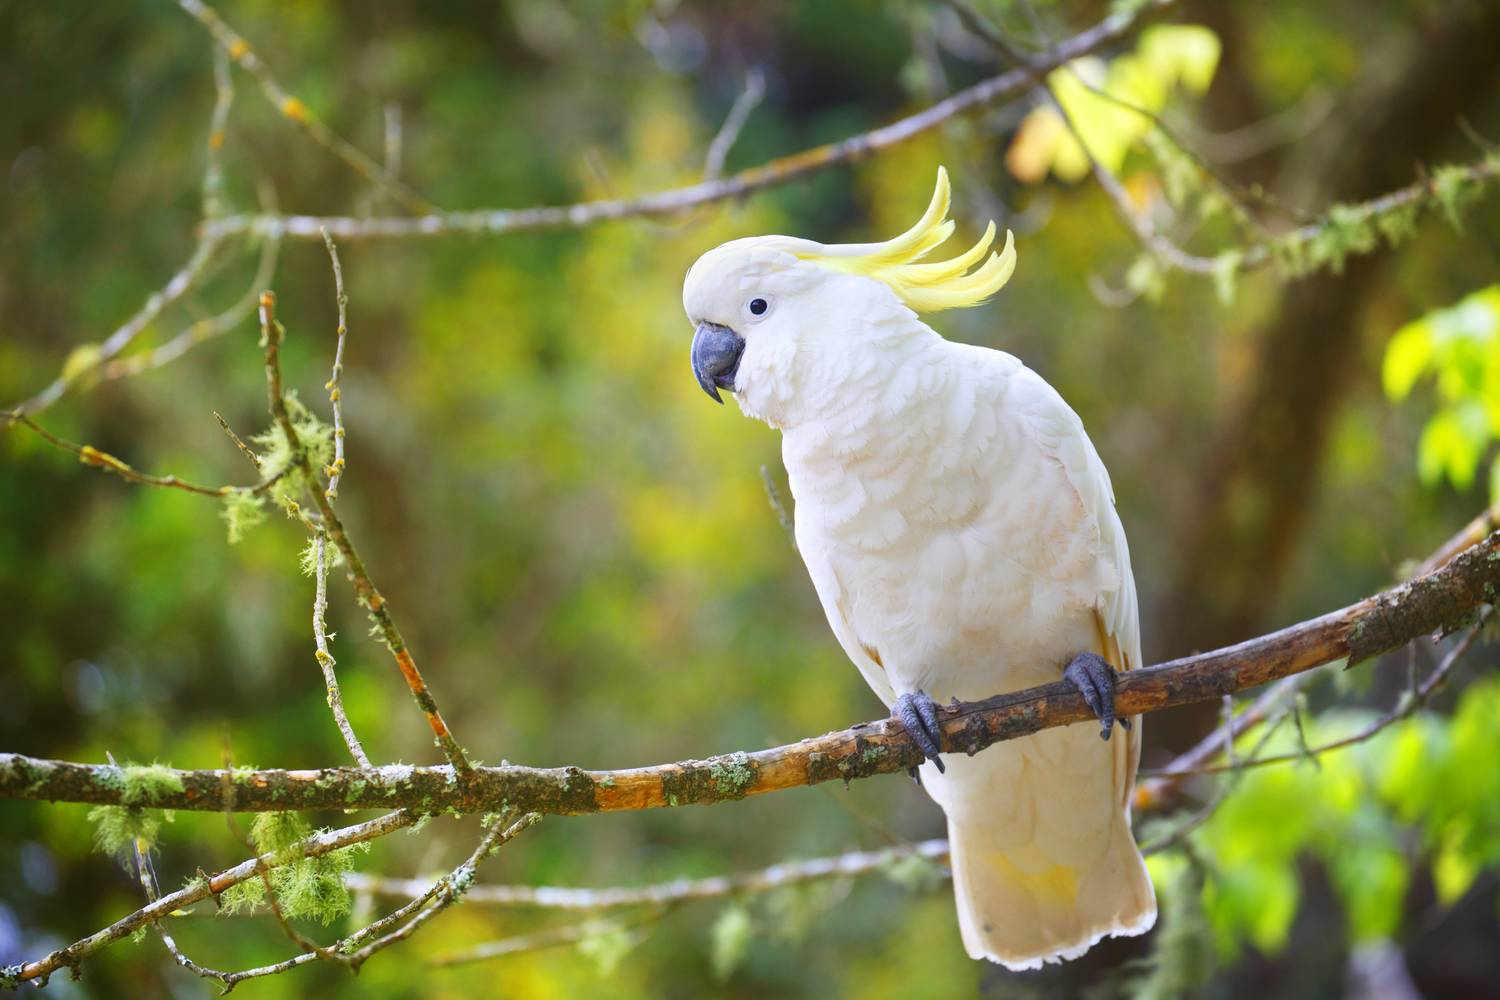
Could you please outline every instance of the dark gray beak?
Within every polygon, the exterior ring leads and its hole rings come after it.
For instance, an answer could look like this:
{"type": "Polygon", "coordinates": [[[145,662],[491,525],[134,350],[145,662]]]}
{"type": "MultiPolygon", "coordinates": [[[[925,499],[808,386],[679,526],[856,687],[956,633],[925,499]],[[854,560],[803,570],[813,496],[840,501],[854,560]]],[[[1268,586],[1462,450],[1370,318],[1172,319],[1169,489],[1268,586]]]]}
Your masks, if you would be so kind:
{"type": "Polygon", "coordinates": [[[700,387],[717,402],[724,403],[717,390],[721,388],[733,390],[735,377],[746,342],[730,328],[705,321],[697,326],[691,348],[691,361],[694,373],[700,387]]]}

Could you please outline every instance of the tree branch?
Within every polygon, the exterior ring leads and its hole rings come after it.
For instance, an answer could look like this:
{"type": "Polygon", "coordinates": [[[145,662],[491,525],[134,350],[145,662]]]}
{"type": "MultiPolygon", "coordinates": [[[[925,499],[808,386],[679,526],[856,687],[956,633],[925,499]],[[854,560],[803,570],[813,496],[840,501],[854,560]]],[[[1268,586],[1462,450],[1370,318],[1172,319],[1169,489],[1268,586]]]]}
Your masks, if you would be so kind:
{"type": "MultiPolygon", "coordinates": [[[[610,772],[508,765],[475,768],[467,781],[459,781],[452,768],[391,765],[380,767],[250,771],[174,770],[172,786],[144,804],[164,808],[222,811],[229,793],[237,810],[408,807],[427,814],[442,811],[478,812],[503,807],[549,814],[576,814],[714,803],[837,779],[848,780],[907,770],[924,759],[897,720],[882,719],[782,747],[610,772]]],[[[1453,631],[1470,622],[1476,609],[1492,600],[1500,583],[1500,532],[1495,532],[1434,572],[1325,615],[1243,643],[1121,675],[1117,695],[1118,712],[1129,716],[1218,698],[1347,657],[1354,664],[1428,634],[1453,631]]],[[[1094,719],[1073,686],[1058,682],[942,710],[943,751],[970,753],[1051,727],[1094,719]]],[[[120,804],[124,789],[119,768],[0,754],[0,798],[120,804]]]]}
{"type": "Polygon", "coordinates": [[[580,227],[603,221],[677,214],[704,205],[730,200],[831,167],[859,160],[935,129],[953,117],[976,111],[1023,92],[1036,76],[1110,44],[1131,33],[1146,15],[1171,7],[1178,0],[1148,0],[1132,9],[1120,10],[1060,44],[1034,61],[1034,68],[1006,72],[964,90],[921,111],[874,130],[792,154],[726,177],[630,199],[610,199],[557,206],[433,213],[412,217],[322,217],[299,215],[237,215],[205,222],[203,234],[218,237],[240,232],[275,233],[294,239],[321,239],[324,228],[337,239],[413,238],[462,233],[490,235],[551,228],[580,227]]]}
{"type": "Polygon", "coordinates": [[[202,25],[227,56],[254,78],[270,103],[285,117],[297,124],[310,138],[342,160],[352,169],[415,211],[433,211],[433,204],[397,178],[392,173],[315,117],[305,102],[286,90],[275,78],[247,41],[232,28],[211,8],[199,0],[178,0],[178,6],[202,25]]]}
{"type": "MultiPolygon", "coordinates": [[[[944,839],[934,839],[913,844],[782,863],[752,871],[694,879],[681,879],[639,887],[580,888],[552,886],[500,885],[475,885],[465,897],[466,902],[505,907],[528,907],[563,910],[596,911],[643,906],[659,906],[735,895],[768,892],[796,884],[831,878],[852,877],[883,869],[910,856],[941,863],[948,858],[948,842],[944,839]]],[[[417,898],[430,888],[425,880],[387,878],[352,872],[345,877],[346,886],[357,893],[400,898],[417,898]]]]}
{"type": "Polygon", "coordinates": [[[377,589],[331,502],[328,490],[318,488],[316,473],[292,422],[283,393],[278,349],[285,331],[275,317],[275,295],[268,291],[261,295],[260,307],[269,409],[291,448],[292,462],[300,468],[309,485],[309,491],[323,521],[315,530],[323,531],[343,555],[359,601],[369,612],[419,708],[423,713],[439,747],[448,761],[450,770],[466,780],[474,769],[448,727],[391,614],[387,603],[377,589]]]}
{"type": "MultiPolygon", "coordinates": [[[[44,985],[51,974],[61,968],[76,968],[85,956],[183,908],[222,892],[232,886],[258,876],[260,871],[287,861],[287,852],[271,852],[248,860],[208,878],[198,878],[180,890],[160,897],[144,907],[91,935],[35,961],[8,968],[4,972],[16,981],[38,980],[38,985],[44,985]]],[[[337,830],[314,834],[298,845],[297,857],[317,857],[346,846],[371,840],[415,823],[418,815],[404,810],[386,814],[373,820],[337,830]]]]}

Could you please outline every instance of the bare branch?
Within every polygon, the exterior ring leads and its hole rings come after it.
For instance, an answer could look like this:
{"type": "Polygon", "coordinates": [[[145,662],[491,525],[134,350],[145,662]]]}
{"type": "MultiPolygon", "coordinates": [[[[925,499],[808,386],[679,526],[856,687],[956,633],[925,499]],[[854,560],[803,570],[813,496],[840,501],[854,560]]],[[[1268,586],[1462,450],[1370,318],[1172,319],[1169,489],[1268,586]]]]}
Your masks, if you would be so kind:
{"type": "Polygon", "coordinates": [[[329,501],[336,499],[339,481],[345,467],[345,435],[340,384],[347,333],[346,313],[348,298],[345,291],[341,263],[332,237],[325,231],[323,235],[334,276],[338,317],[336,350],[330,377],[324,386],[328,392],[334,420],[334,459],[330,467],[324,470],[328,478],[325,495],[329,501]]]}
{"type": "Polygon", "coordinates": [[[113,360],[98,366],[98,382],[110,381],[161,367],[177,359],[198,345],[229,333],[253,313],[257,305],[260,291],[270,283],[274,275],[278,258],[280,241],[276,238],[263,240],[257,269],[246,292],[227,309],[217,315],[192,323],[170,339],[149,351],[113,360]]]}
{"type": "MultiPolygon", "coordinates": [[[[948,843],[942,838],[907,845],[783,863],[749,872],[695,879],[680,879],[641,887],[578,888],[551,886],[499,885],[476,885],[466,895],[466,902],[497,906],[593,911],[644,906],[658,906],[744,894],[763,893],[793,885],[831,878],[850,877],[885,869],[904,858],[913,856],[937,862],[947,861],[948,843]]],[[[403,898],[418,896],[429,888],[423,880],[385,878],[359,873],[346,875],[346,884],[356,892],[403,898]]]]}
{"type": "Polygon", "coordinates": [[[12,408],[15,413],[36,414],[52,405],[77,383],[99,366],[113,359],[125,349],[169,306],[179,299],[200,281],[225,237],[203,232],[188,261],[161,289],[150,296],[142,307],[100,344],[94,357],[80,370],[59,375],[52,383],[35,395],[12,408]]]}
{"type": "Polygon", "coordinates": [[[720,178],[729,153],[740,135],[749,116],[762,100],[765,93],[765,82],[763,73],[758,69],[754,69],[747,75],[744,89],[735,100],[719,131],[711,142],[706,155],[703,176],[704,181],[712,181],[720,178]]]}
{"type": "Polygon", "coordinates": [[[227,138],[227,123],[235,95],[228,56],[222,49],[214,49],[214,77],[216,98],[207,139],[206,164],[202,185],[202,205],[205,218],[215,218],[224,214],[222,150],[227,138]]]}
{"type": "Polygon", "coordinates": [[[129,482],[142,485],[176,489],[204,496],[223,497],[235,494],[257,495],[268,491],[281,476],[273,476],[253,485],[208,487],[183,480],[174,475],[156,476],[140,472],[119,458],[87,444],[77,444],[56,436],[19,410],[0,414],[10,422],[28,428],[54,447],[75,454],[81,463],[112,473],[129,482]]]}
{"type": "MultiPolygon", "coordinates": [[[[588,771],[575,767],[549,769],[510,765],[476,768],[461,782],[451,767],[386,767],[228,773],[218,770],[174,770],[182,789],[161,794],[150,806],[219,811],[231,786],[236,809],[248,811],[299,808],[374,808],[420,804],[423,811],[483,811],[504,806],[549,814],[576,814],[722,802],[794,787],[902,771],[921,762],[922,754],[895,719],[883,719],[782,747],[626,770],[588,771]]],[[[1355,664],[1421,636],[1461,628],[1500,585],[1500,532],[1495,532],[1436,571],[1323,616],[1229,647],[1130,672],[1120,678],[1116,704],[1121,715],[1134,715],[1221,697],[1344,658],[1355,664]]],[[[941,710],[943,751],[970,753],[1044,729],[1094,719],[1079,693],[1067,682],[1054,683],[941,710]]],[[[0,798],[119,804],[122,792],[117,768],[0,754],[0,798]]]]}
{"type": "Polygon", "coordinates": [[[1354,734],[1317,746],[1302,746],[1295,751],[1242,761],[1231,761],[1220,764],[1206,764],[1176,772],[1180,774],[1208,774],[1239,771],[1246,768],[1304,760],[1314,760],[1322,754],[1366,742],[1395,723],[1410,717],[1428,702],[1443,685],[1478,637],[1488,617],[1488,611],[1481,613],[1480,618],[1448,652],[1418,688],[1405,692],[1395,707],[1354,734]]]}
{"type": "Polygon", "coordinates": [[[397,178],[388,170],[331,129],[314,115],[305,102],[288,92],[276,79],[248,42],[231,27],[210,7],[199,0],[178,0],[178,5],[206,29],[220,48],[238,65],[254,78],[269,101],[282,115],[297,124],[314,142],[328,150],[359,174],[396,198],[410,209],[421,212],[435,211],[433,204],[397,178]]]}
{"type": "Polygon", "coordinates": [[[1037,73],[1044,73],[1129,35],[1146,16],[1170,7],[1178,0],[1149,0],[1131,10],[1120,10],[1065,41],[1037,60],[1035,70],[1015,70],[988,79],[914,114],[877,129],[779,158],[724,178],[629,199],[611,199],[558,206],[434,213],[413,217],[322,217],[299,215],[239,215],[207,223],[204,230],[219,236],[242,232],[277,233],[293,239],[320,239],[324,229],[339,239],[417,238],[462,233],[491,235],[551,228],[581,227],[604,221],[678,214],[704,205],[732,200],[831,167],[860,160],[929,132],[952,118],[979,110],[1024,92],[1037,73]]]}
{"type": "Polygon", "coordinates": [[[326,699],[339,730],[351,755],[361,767],[370,768],[372,764],[355,733],[344,708],[335,670],[336,661],[330,652],[325,620],[327,605],[326,587],[327,583],[327,569],[326,534],[320,531],[315,533],[313,543],[315,550],[315,595],[313,609],[313,629],[315,641],[315,656],[325,681],[326,699]]]}

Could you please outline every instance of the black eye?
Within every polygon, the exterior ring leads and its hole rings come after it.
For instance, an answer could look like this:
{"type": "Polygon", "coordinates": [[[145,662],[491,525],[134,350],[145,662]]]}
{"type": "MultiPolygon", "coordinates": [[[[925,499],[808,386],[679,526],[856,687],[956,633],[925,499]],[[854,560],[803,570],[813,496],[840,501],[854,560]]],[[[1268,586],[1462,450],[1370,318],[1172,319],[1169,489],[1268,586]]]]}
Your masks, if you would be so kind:
{"type": "Polygon", "coordinates": [[[754,315],[759,316],[765,314],[768,309],[768,304],[765,299],[757,297],[751,300],[748,305],[750,312],[754,315]]]}

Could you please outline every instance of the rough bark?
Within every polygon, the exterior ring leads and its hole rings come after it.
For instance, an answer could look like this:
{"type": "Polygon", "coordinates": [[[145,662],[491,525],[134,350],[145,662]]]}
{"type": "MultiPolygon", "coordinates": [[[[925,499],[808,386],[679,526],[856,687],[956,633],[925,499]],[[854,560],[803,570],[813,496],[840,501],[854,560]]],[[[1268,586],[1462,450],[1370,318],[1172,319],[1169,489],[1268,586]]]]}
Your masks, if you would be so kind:
{"type": "MultiPolygon", "coordinates": [[[[403,808],[415,813],[476,812],[504,809],[551,814],[573,814],[716,803],[787,788],[902,771],[921,762],[922,755],[898,721],[887,718],[777,748],[624,770],[603,771],[506,765],[475,768],[467,780],[448,766],[390,766],[301,770],[176,770],[152,767],[135,776],[128,768],[37,759],[17,754],[0,754],[0,798],[62,801],[216,811],[256,811],[302,809],[403,808]]],[[[1500,583],[1500,534],[1498,530],[1432,573],[1323,616],[1232,646],[1121,675],[1117,693],[1118,712],[1126,716],[1208,701],[1346,657],[1355,663],[1429,634],[1450,632],[1471,620],[1478,607],[1493,600],[1500,583]]],[[[1067,683],[1058,682],[942,710],[943,750],[973,753],[995,743],[1094,718],[1078,693],[1067,683]]]]}

